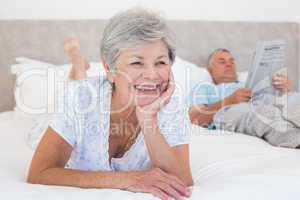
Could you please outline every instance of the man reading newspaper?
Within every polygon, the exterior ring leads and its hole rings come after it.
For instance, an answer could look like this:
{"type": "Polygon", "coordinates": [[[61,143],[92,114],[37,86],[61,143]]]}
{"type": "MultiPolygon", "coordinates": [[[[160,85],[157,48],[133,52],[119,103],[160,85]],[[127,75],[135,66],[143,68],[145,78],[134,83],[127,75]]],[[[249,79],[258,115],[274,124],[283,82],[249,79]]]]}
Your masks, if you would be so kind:
{"type": "Polygon", "coordinates": [[[195,86],[191,92],[189,102],[189,115],[192,123],[212,129],[215,128],[244,133],[250,135],[260,137],[275,146],[294,148],[300,148],[300,94],[290,91],[292,84],[287,75],[282,73],[284,44],[275,42],[273,43],[258,44],[252,66],[249,72],[247,83],[238,81],[235,65],[235,60],[230,51],[226,49],[218,49],[212,52],[208,60],[208,65],[207,69],[213,79],[213,83],[200,83],[195,86]],[[267,48],[271,44],[274,48],[267,48]]]}

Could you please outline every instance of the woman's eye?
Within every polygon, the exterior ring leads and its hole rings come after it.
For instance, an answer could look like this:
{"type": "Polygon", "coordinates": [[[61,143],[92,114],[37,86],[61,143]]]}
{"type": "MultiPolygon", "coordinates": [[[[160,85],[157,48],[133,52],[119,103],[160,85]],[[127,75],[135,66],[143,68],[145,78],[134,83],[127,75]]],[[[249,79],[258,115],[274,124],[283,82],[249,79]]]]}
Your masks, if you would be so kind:
{"type": "Polygon", "coordinates": [[[129,64],[132,66],[136,66],[136,67],[144,65],[140,62],[134,62],[129,64]]]}
{"type": "Polygon", "coordinates": [[[154,65],[159,66],[163,66],[167,65],[167,63],[163,61],[159,61],[161,62],[158,62],[154,65]]]}

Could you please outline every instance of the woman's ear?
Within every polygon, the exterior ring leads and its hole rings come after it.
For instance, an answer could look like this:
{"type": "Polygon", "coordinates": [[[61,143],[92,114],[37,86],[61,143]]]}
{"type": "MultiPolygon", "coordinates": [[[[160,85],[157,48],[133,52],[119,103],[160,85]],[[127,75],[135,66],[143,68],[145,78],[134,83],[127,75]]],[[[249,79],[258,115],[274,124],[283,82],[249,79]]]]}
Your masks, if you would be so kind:
{"type": "Polygon", "coordinates": [[[112,71],[110,69],[108,64],[104,61],[102,62],[103,64],[103,66],[106,72],[108,80],[112,83],[114,83],[114,75],[112,71]]]}

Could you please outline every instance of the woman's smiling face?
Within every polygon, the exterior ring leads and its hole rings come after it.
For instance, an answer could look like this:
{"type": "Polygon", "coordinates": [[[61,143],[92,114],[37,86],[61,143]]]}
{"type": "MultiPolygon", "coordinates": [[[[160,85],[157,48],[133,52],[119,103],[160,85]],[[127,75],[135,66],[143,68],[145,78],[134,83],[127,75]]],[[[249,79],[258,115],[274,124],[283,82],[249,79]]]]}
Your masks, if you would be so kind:
{"type": "Polygon", "coordinates": [[[122,101],[122,105],[133,106],[142,106],[150,104],[162,94],[167,88],[171,69],[171,61],[169,57],[169,52],[165,44],[161,39],[153,42],[140,45],[135,48],[122,50],[116,62],[116,73],[110,76],[115,84],[115,93],[122,101]]]}

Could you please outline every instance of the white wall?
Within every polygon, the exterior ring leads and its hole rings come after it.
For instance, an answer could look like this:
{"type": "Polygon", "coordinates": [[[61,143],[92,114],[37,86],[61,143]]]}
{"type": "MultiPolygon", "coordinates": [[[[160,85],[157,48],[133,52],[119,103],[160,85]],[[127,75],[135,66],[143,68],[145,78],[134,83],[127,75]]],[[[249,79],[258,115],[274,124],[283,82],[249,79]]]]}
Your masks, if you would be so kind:
{"type": "Polygon", "coordinates": [[[0,10],[0,19],[71,19],[94,18],[108,18],[113,15],[116,11],[136,5],[143,5],[161,10],[169,19],[193,19],[243,21],[247,20],[258,21],[296,21],[300,22],[300,0],[139,0],[141,1],[135,0],[0,0],[1,5],[0,10]]]}

